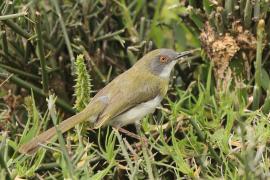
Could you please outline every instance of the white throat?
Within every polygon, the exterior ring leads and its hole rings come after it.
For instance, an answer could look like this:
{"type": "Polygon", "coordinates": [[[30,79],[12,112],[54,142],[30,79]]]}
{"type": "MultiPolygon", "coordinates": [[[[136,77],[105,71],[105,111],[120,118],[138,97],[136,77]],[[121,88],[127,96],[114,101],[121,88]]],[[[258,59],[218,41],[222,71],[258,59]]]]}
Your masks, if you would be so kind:
{"type": "Polygon", "coordinates": [[[159,75],[160,77],[165,78],[169,78],[170,75],[172,70],[177,62],[178,61],[171,61],[173,62],[169,62],[171,63],[169,64],[165,67],[164,68],[160,74],[159,75]]]}

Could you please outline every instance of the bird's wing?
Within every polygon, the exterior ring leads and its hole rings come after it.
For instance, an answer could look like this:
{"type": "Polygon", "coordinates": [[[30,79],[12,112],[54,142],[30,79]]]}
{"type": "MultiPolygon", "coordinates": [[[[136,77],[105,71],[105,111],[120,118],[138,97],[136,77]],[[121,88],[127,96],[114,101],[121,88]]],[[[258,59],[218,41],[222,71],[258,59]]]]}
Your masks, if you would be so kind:
{"type": "MultiPolygon", "coordinates": [[[[98,128],[104,125],[106,125],[109,120],[132,108],[141,103],[151,100],[159,95],[164,96],[167,90],[167,83],[169,82],[165,81],[159,79],[152,75],[142,75],[138,73],[134,73],[137,75],[129,76],[122,76],[115,80],[111,85],[107,87],[111,90],[110,93],[110,101],[107,106],[104,110],[100,115],[94,125],[94,128],[98,128]],[[151,82],[151,86],[149,85],[151,82]]],[[[106,91],[106,89],[103,90],[106,91]]]]}

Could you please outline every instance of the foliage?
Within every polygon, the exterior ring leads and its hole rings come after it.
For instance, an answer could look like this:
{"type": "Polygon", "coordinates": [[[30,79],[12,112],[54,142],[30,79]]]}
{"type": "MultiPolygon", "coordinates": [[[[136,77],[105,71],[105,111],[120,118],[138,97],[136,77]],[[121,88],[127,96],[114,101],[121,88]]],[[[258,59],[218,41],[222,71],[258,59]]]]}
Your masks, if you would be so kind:
{"type": "MultiPolygon", "coordinates": [[[[49,0],[43,1],[25,0],[9,1],[0,1],[0,75],[1,79],[0,84],[0,179],[28,178],[61,179],[65,178],[78,179],[120,179],[124,178],[135,179],[189,179],[193,178],[212,179],[269,179],[269,146],[270,130],[268,114],[270,109],[269,90],[270,85],[269,70],[269,2],[265,0],[258,1],[244,0],[205,0],[201,1],[189,0],[159,0],[155,1],[137,0],[94,0],[66,1],[49,0]],[[57,141],[45,146],[32,157],[19,154],[17,150],[20,145],[74,112],[72,106],[75,102],[78,111],[89,101],[90,91],[97,91],[118,75],[130,67],[144,54],[151,49],[165,47],[181,51],[202,46],[202,53],[189,58],[189,67],[185,64],[176,65],[168,95],[162,103],[163,107],[142,120],[142,137],[119,132],[110,127],[96,131],[90,130],[86,133],[81,133],[80,127],[63,135],[57,133],[57,141]]],[[[130,126],[128,130],[134,133],[134,127],[130,126]]]]}

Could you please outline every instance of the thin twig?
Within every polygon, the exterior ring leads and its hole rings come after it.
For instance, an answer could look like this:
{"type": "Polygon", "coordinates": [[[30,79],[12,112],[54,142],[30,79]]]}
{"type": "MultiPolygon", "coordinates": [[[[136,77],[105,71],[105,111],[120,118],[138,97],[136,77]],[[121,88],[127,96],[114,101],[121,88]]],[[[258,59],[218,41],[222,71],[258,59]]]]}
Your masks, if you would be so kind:
{"type": "Polygon", "coordinates": [[[13,75],[14,74],[10,74],[0,85],[1,88],[13,75]]]}

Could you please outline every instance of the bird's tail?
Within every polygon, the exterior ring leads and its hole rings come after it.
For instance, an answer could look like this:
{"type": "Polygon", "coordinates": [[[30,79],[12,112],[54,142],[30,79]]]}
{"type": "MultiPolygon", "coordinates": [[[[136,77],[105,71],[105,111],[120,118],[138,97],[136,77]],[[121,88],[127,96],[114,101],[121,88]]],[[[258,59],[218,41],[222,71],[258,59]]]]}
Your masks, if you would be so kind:
{"type": "MultiPolygon", "coordinates": [[[[106,104],[106,103],[99,101],[98,102],[92,103],[87,106],[83,111],[63,121],[58,125],[58,129],[59,129],[61,133],[63,133],[74,127],[76,125],[86,120],[88,120],[93,123],[96,119],[97,118],[99,113],[105,108],[106,104]],[[94,106],[91,105],[95,104],[94,105],[94,106]]],[[[30,155],[36,152],[38,149],[40,145],[45,145],[56,135],[57,131],[55,127],[53,127],[42,133],[27,143],[22,145],[19,149],[19,152],[24,154],[28,154],[30,155]]]]}

